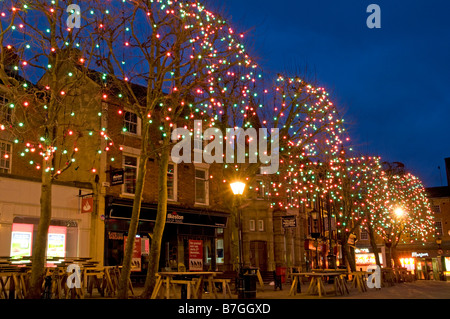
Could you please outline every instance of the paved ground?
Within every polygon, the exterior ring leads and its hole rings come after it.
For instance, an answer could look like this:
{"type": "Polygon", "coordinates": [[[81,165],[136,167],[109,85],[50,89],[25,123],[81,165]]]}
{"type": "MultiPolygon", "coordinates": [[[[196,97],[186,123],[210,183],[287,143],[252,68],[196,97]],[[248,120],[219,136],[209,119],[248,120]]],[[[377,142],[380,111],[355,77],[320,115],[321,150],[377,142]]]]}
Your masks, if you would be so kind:
{"type": "MultiPolygon", "coordinates": [[[[450,299],[450,282],[432,281],[418,281],[411,283],[406,283],[396,284],[395,286],[382,288],[380,290],[374,289],[368,289],[367,292],[359,292],[356,288],[350,289],[350,294],[346,296],[328,296],[323,298],[332,299],[450,299]]],[[[285,284],[282,291],[274,291],[267,288],[262,292],[257,292],[257,298],[260,299],[312,299],[317,299],[319,296],[310,296],[306,295],[307,286],[302,285],[302,293],[294,296],[289,296],[290,286],[285,284]]]]}
{"type": "MultiPolygon", "coordinates": [[[[324,299],[450,299],[450,282],[432,281],[415,281],[417,282],[396,284],[394,286],[381,288],[380,290],[374,289],[368,289],[367,292],[360,292],[355,288],[350,288],[350,294],[345,296],[335,296],[333,295],[322,297],[324,299]]],[[[307,295],[306,291],[308,287],[305,283],[301,285],[302,293],[298,293],[293,296],[289,296],[290,284],[283,284],[283,290],[274,290],[273,286],[266,285],[263,291],[258,284],[258,289],[256,297],[258,299],[280,299],[284,300],[303,299],[320,299],[317,295],[315,296],[307,295]]],[[[203,299],[211,299],[211,295],[207,293],[203,295],[203,299]]],[[[138,296],[140,294],[141,288],[135,288],[135,295],[138,296]]],[[[232,294],[233,299],[237,299],[237,295],[232,294]]]]}

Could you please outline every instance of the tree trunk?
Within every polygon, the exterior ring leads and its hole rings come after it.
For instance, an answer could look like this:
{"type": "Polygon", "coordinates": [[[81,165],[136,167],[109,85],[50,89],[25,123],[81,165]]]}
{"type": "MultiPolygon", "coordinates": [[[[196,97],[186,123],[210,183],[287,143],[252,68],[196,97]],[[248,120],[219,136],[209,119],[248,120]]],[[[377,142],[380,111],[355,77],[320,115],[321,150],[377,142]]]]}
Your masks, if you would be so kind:
{"type": "MultiPolygon", "coordinates": [[[[147,145],[146,132],[142,138],[142,149],[137,176],[135,194],[131,219],[130,222],[124,255],[123,263],[119,283],[117,299],[128,299],[128,285],[131,272],[131,267],[134,248],[139,222],[140,213],[147,169],[148,158],[147,155],[147,145]]],[[[144,132],[148,130],[144,127],[144,132]]]]}
{"type": "Polygon", "coordinates": [[[41,193],[40,202],[40,217],[38,227],[37,235],[34,241],[32,253],[32,265],[30,287],[27,296],[28,299],[40,299],[41,297],[43,279],[45,271],[46,253],[48,234],[48,230],[50,225],[52,212],[51,201],[52,203],[52,183],[51,170],[47,172],[45,168],[47,167],[51,168],[51,160],[49,161],[44,161],[42,171],[41,193]]]}
{"type": "Polygon", "coordinates": [[[391,249],[391,252],[392,258],[394,262],[394,267],[402,268],[400,267],[402,267],[399,256],[398,257],[397,249],[397,245],[393,245],[391,249]]]}
{"type": "Polygon", "coordinates": [[[344,244],[342,247],[343,254],[347,255],[346,256],[346,260],[352,272],[356,271],[356,264],[354,252],[354,248],[348,245],[349,244],[344,244]]]}
{"type": "Polygon", "coordinates": [[[368,224],[368,232],[370,240],[370,242],[373,252],[374,256],[375,256],[376,263],[381,269],[381,262],[379,256],[379,250],[377,246],[374,232],[372,226],[370,226],[370,221],[368,224]]]}
{"type": "Polygon", "coordinates": [[[151,243],[147,275],[142,295],[141,293],[141,298],[150,298],[156,283],[156,273],[158,272],[160,259],[162,239],[166,223],[167,211],[167,200],[168,196],[167,189],[167,173],[170,154],[170,150],[168,147],[164,147],[158,164],[158,200],[157,215],[153,232],[151,243]]]}
{"type": "Polygon", "coordinates": [[[392,243],[389,242],[385,242],[385,262],[386,268],[392,268],[392,258],[391,251],[392,243]]]}
{"type": "Polygon", "coordinates": [[[343,235],[341,240],[343,259],[343,263],[348,265],[350,268],[352,272],[356,271],[356,267],[354,254],[350,251],[350,249],[354,249],[350,247],[347,241],[348,241],[348,237],[344,235],[343,235]]]}

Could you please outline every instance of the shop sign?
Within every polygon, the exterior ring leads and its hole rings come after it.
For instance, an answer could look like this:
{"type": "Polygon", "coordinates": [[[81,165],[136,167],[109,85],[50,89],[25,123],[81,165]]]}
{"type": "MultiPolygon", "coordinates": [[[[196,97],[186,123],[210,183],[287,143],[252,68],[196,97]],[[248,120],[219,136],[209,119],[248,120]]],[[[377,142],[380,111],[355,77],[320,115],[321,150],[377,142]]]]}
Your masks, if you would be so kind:
{"type": "MultiPolygon", "coordinates": [[[[140,272],[142,271],[141,262],[142,251],[141,246],[141,238],[137,237],[135,240],[132,258],[131,269],[132,272],[140,272]]],[[[124,247],[126,247],[127,237],[128,236],[124,236],[124,247]]]]}
{"type": "Polygon", "coordinates": [[[123,233],[115,232],[108,232],[108,239],[113,240],[124,240],[124,235],[123,233]]]}
{"type": "Polygon", "coordinates": [[[429,257],[429,253],[421,253],[413,252],[412,255],[412,257],[416,257],[420,258],[425,257],[429,257]]]}
{"type": "Polygon", "coordinates": [[[167,223],[172,223],[179,224],[183,223],[184,219],[184,216],[177,214],[179,213],[174,212],[167,214],[167,223]]]}
{"type": "Polygon", "coordinates": [[[82,198],[81,213],[93,213],[94,204],[93,199],[93,197],[84,197],[82,198]]]}
{"type": "Polygon", "coordinates": [[[64,258],[66,253],[66,240],[67,228],[62,226],[50,226],[48,231],[47,250],[47,256],[52,257],[60,257],[64,258]]]}
{"type": "Polygon", "coordinates": [[[111,182],[111,186],[122,185],[124,184],[124,170],[115,170],[111,172],[110,177],[111,182]]]}
{"type": "Polygon", "coordinates": [[[33,224],[13,224],[12,228],[11,241],[11,254],[10,252],[11,257],[31,256],[32,252],[33,224]]]}
{"type": "Polygon", "coordinates": [[[282,222],[283,228],[296,228],[297,226],[297,221],[295,216],[284,216],[286,217],[282,217],[282,222]]]}
{"type": "Polygon", "coordinates": [[[189,240],[189,271],[203,271],[203,241],[199,240],[189,240]]]}

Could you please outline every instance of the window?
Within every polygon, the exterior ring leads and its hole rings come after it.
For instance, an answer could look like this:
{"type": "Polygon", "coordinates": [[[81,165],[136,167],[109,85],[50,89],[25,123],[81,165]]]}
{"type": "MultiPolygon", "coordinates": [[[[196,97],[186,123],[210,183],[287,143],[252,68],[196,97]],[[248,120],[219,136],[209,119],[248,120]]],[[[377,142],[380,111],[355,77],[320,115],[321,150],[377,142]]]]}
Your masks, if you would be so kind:
{"type": "Polygon", "coordinates": [[[0,121],[2,121],[10,123],[12,122],[12,114],[13,110],[10,106],[8,102],[8,100],[4,95],[0,95],[0,121]]]}
{"type": "Polygon", "coordinates": [[[435,221],[435,226],[436,236],[442,236],[443,234],[442,221],[435,221]]]}
{"type": "Polygon", "coordinates": [[[177,199],[177,168],[175,164],[171,163],[169,163],[168,167],[167,178],[167,182],[168,200],[172,201],[176,201],[177,199]]]}
{"type": "Polygon", "coordinates": [[[441,205],[435,205],[431,206],[431,208],[432,212],[436,214],[441,213],[440,206],[441,205]]]}
{"type": "Polygon", "coordinates": [[[265,191],[266,191],[264,183],[262,180],[257,180],[256,183],[255,191],[256,193],[256,198],[259,199],[264,199],[265,197],[265,191]]]}
{"type": "Polygon", "coordinates": [[[125,132],[137,135],[140,135],[140,120],[137,115],[136,113],[125,111],[124,114],[124,124],[123,122],[124,128],[123,127],[124,132],[125,132]]]}
{"type": "Polygon", "coordinates": [[[123,193],[127,194],[131,194],[133,195],[135,194],[136,186],[137,170],[138,164],[138,158],[133,156],[124,156],[124,160],[123,164],[124,170],[124,178],[125,180],[123,188],[123,193]]]}
{"type": "Polygon", "coordinates": [[[195,169],[195,203],[208,205],[208,187],[207,170],[205,169],[195,169]]]}
{"type": "Polygon", "coordinates": [[[361,230],[360,235],[360,240],[369,240],[369,235],[367,231],[365,230],[361,230]]]}
{"type": "Polygon", "coordinates": [[[258,231],[262,232],[263,230],[264,232],[264,220],[258,220],[258,231]]]}
{"type": "Polygon", "coordinates": [[[255,220],[249,220],[249,230],[251,231],[255,231],[256,229],[256,225],[255,227],[256,223],[255,225],[255,220]]]}
{"type": "Polygon", "coordinates": [[[0,172],[3,173],[11,173],[11,162],[12,144],[5,142],[0,141],[0,172]]]}

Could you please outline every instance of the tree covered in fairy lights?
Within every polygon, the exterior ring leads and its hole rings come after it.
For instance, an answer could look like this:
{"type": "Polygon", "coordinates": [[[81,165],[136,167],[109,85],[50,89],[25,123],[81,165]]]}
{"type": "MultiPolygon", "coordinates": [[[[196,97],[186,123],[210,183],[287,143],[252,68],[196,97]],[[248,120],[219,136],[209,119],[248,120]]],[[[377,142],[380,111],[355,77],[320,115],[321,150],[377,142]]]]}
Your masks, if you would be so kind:
{"type": "MultiPolygon", "coordinates": [[[[42,179],[41,216],[38,235],[33,252],[33,269],[30,296],[36,296],[41,283],[45,260],[45,246],[51,215],[51,184],[65,174],[71,178],[80,178],[80,171],[91,173],[82,177],[84,181],[94,181],[100,166],[99,156],[110,149],[119,150],[104,124],[108,120],[102,110],[91,106],[114,101],[119,104],[118,117],[123,117],[125,108],[132,110],[142,121],[142,143],[134,203],[121,279],[119,298],[126,298],[131,265],[131,257],[138,223],[148,159],[155,158],[158,165],[158,215],[153,236],[145,296],[150,294],[155,283],[167,210],[167,172],[174,128],[183,127],[186,133],[182,138],[194,138],[208,128],[215,128],[225,132],[227,128],[279,128],[279,169],[277,173],[266,177],[269,181],[267,192],[272,210],[283,210],[305,206],[311,211],[319,202],[326,204],[329,215],[336,220],[337,234],[346,254],[348,237],[360,228],[368,228],[394,247],[402,240],[409,242],[424,241],[431,234],[434,226],[430,208],[423,186],[418,178],[408,173],[396,174],[382,168],[379,157],[354,155],[343,151],[344,143],[349,141],[340,112],[326,90],[297,76],[278,74],[266,84],[261,71],[244,46],[244,33],[238,33],[227,21],[198,2],[162,0],[148,1],[90,1],[80,13],[82,20],[81,28],[68,28],[66,24],[68,2],[55,0],[34,2],[18,1],[1,1],[0,6],[0,89],[7,102],[0,105],[0,137],[14,143],[15,156],[26,159],[36,176],[42,179]],[[78,165],[79,156],[93,158],[88,167],[78,165]],[[194,120],[202,120],[202,128],[194,127],[194,120]],[[88,78],[101,85],[93,89],[88,78]]],[[[223,163],[224,186],[237,177],[250,183],[266,163],[259,161],[251,163],[223,163]]],[[[236,225],[236,216],[232,214],[232,225],[236,225]]]]}
{"type": "Polygon", "coordinates": [[[366,222],[367,216],[373,208],[371,204],[371,200],[380,185],[381,181],[382,168],[379,157],[367,156],[357,156],[351,157],[342,152],[341,156],[332,162],[329,183],[330,200],[332,201],[333,212],[336,216],[337,235],[341,243],[342,247],[343,256],[348,262],[354,272],[356,268],[352,247],[353,245],[351,237],[356,235],[366,222]]]}
{"type": "MultiPolygon", "coordinates": [[[[384,187],[377,189],[372,198],[373,202],[373,208],[369,220],[370,226],[373,230],[385,243],[387,248],[391,250],[395,265],[399,266],[396,250],[399,243],[424,243],[433,239],[435,230],[434,222],[434,218],[425,188],[419,178],[408,172],[397,172],[391,169],[385,169],[383,173],[384,187]]],[[[390,265],[390,259],[386,262],[390,265]]]]}
{"type": "Polygon", "coordinates": [[[158,205],[155,226],[153,231],[147,278],[143,295],[150,296],[155,285],[161,251],[161,243],[166,221],[167,207],[167,172],[173,144],[173,132],[175,128],[184,132],[178,136],[179,140],[201,138],[204,129],[213,127],[216,118],[211,115],[213,110],[221,110],[223,105],[228,103],[226,94],[230,82],[239,87],[238,98],[245,97],[247,93],[241,82],[255,82],[257,77],[257,66],[247,52],[243,43],[243,35],[236,32],[227,21],[198,2],[186,1],[163,1],[141,2],[126,1],[106,4],[110,12],[98,17],[100,27],[96,34],[101,45],[98,51],[98,61],[100,68],[106,74],[105,91],[109,88],[124,101],[124,105],[133,111],[142,121],[141,151],[132,216],[128,236],[131,240],[127,241],[119,291],[119,298],[126,298],[135,235],[137,231],[148,160],[150,157],[155,158],[158,166],[158,205]],[[136,84],[144,88],[138,96],[136,92],[136,84]],[[200,120],[203,127],[194,127],[195,120],[200,120]],[[111,9],[111,5],[115,6],[115,12],[111,9]]]}
{"type": "Polygon", "coordinates": [[[94,124],[99,117],[89,112],[98,96],[86,96],[85,66],[88,62],[95,45],[91,35],[93,21],[86,15],[83,26],[75,29],[65,26],[67,3],[58,1],[1,1],[0,6],[0,91],[4,98],[0,111],[0,137],[13,143],[13,152],[3,156],[11,156],[24,163],[28,164],[30,169],[27,175],[41,179],[40,214],[37,234],[33,244],[32,269],[28,298],[39,298],[44,273],[47,237],[52,214],[52,184],[57,180],[72,180],[84,175],[84,182],[94,182],[95,175],[90,172],[93,167],[80,167],[79,160],[82,155],[91,157],[90,165],[99,165],[97,143],[92,141],[103,138],[94,124]],[[84,137],[92,137],[91,143],[85,144],[80,139],[84,137]],[[83,103],[78,102],[84,97],[83,103]]]}
{"type": "MultiPolygon", "coordinates": [[[[273,174],[267,174],[266,168],[268,163],[260,159],[256,161],[256,156],[262,155],[263,150],[250,148],[250,144],[255,142],[246,137],[246,163],[224,163],[224,185],[236,179],[246,182],[250,189],[256,178],[263,178],[266,182],[265,192],[271,201],[271,208],[275,210],[285,210],[289,202],[297,207],[300,203],[296,199],[292,200],[292,191],[301,184],[297,179],[297,169],[301,163],[331,157],[338,153],[339,147],[342,143],[342,136],[345,131],[342,118],[333,102],[329,99],[329,94],[323,87],[317,87],[297,76],[292,76],[277,74],[275,78],[270,80],[258,78],[255,82],[249,81],[244,77],[237,88],[236,83],[228,82],[225,90],[227,103],[222,104],[221,108],[210,109],[210,113],[215,120],[212,125],[223,130],[227,127],[239,127],[247,132],[253,129],[257,132],[261,129],[266,129],[267,135],[267,149],[264,155],[278,155],[279,165],[278,171],[273,174]],[[275,137],[279,142],[278,147],[273,147],[275,137]],[[272,127],[279,129],[278,134],[272,131],[272,127]]],[[[234,209],[229,222],[235,226],[232,230],[237,231],[237,214],[234,209]]],[[[233,144],[236,140],[227,140],[224,142],[233,144]]],[[[232,245],[237,247],[236,239],[232,245]]],[[[231,238],[238,238],[236,234],[231,238]]]]}
{"type": "Polygon", "coordinates": [[[280,166],[270,190],[271,207],[275,209],[286,209],[290,207],[299,207],[303,198],[300,196],[292,201],[291,193],[297,191],[300,195],[306,186],[302,182],[308,183],[307,175],[311,172],[310,167],[324,163],[330,158],[337,156],[344,139],[345,132],[344,121],[336,106],[331,100],[328,93],[324,88],[315,86],[299,77],[292,77],[278,74],[273,86],[263,91],[262,98],[255,109],[258,115],[260,125],[268,128],[272,127],[279,128],[279,148],[280,166]]]}

